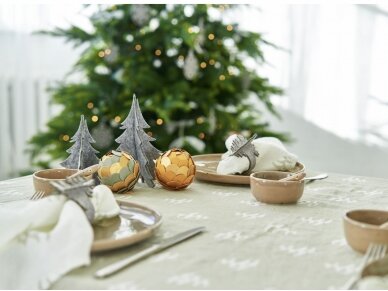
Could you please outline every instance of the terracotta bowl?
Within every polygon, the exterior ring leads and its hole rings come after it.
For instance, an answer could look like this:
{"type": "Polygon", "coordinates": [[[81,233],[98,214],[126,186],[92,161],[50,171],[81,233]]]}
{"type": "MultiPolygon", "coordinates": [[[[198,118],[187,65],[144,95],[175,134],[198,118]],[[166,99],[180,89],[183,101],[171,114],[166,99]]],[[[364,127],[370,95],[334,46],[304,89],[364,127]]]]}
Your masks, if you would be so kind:
{"type": "Polygon", "coordinates": [[[369,244],[372,243],[388,244],[388,229],[379,228],[379,224],[380,225],[388,221],[388,211],[372,210],[353,210],[346,213],[343,219],[345,236],[348,243],[353,249],[360,252],[365,253],[369,244]]]}
{"type": "Polygon", "coordinates": [[[67,177],[72,175],[78,171],[75,169],[44,169],[46,170],[41,170],[34,173],[33,176],[33,180],[35,191],[43,191],[47,195],[51,194],[55,189],[54,188],[50,183],[52,181],[59,181],[63,180],[67,177]]]}
{"type": "MultiPolygon", "coordinates": [[[[286,172],[268,171],[262,171],[250,174],[250,181],[251,191],[253,195],[258,201],[270,204],[287,204],[296,203],[301,197],[303,193],[304,187],[304,181],[278,181],[290,175],[286,172]]],[[[303,172],[303,178],[305,175],[303,172]]]]}

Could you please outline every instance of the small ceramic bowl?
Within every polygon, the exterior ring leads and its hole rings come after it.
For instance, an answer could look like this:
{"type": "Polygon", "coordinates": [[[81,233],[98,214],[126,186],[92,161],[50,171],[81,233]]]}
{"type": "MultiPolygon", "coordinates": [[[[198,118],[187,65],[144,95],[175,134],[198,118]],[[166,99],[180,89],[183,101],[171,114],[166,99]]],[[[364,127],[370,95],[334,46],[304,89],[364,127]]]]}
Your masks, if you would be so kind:
{"type": "Polygon", "coordinates": [[[55,189],[54,188],[50,183],[50,182],[55,181],[61,181],[77,172],[77,170],[75,169],[44,169],[46,170],[41,170],[34,173],[33,176],[33,180],[35,191],[42,191],[47,195],[51,194],[55,189]]]}
{"type": "MultiPolygon", "coordinates": [[[[279,181],[280,179],[288,177],[291,174],[286,172],[268,171],[263,171],[250,174],[250,181],[251,191],[253,195],[258,201],[270,204],[287,204],[296,203],[301,197],[303,193],[304,187],[304,182],[300,180],[298,181],[279,181]]],[[[303,173],[302,178],[306,175],[303,173]]]]}
{"type": "Polygon", "coordinates": [[[372,210],[353,210],[348,212],[347,212],[343,218],[344,230],[346,239],[349,245],[355,250],[360,252],[365,253],[370,243],[388,244],[388,229],[378,227],[382,224],[388,221],[388,211],[372,210]]]}

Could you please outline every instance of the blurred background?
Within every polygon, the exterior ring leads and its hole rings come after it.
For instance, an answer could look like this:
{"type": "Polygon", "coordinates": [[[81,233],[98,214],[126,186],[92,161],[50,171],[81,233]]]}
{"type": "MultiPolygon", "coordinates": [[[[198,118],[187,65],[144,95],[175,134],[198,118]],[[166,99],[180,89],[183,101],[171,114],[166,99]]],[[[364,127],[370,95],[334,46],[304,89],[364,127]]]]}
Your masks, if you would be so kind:
{"type": "MultiPolygon", "coordinates": [[[[261,117],[269,126],[268,132],[286,133],[289,138],[286,145],[308,168],[321,171],[388,178],[387,164],[388,156],[388,5],[293,5],[287,4],[265,5],[261,4],[249,7],[240,5],[201,10],[223,23],[234,23],[232,28],[259,33],[267,41],[260,44],[260,51],[264,56],[264,62],[252,62],[248,57],[244,65],[269,81],[270,85],[283,89],[283,94],[272,94],[270,102],[280,115],[280,119],[270,111],[264,103],[252,101],[262,113],[261,117]]],[[[60,81],[72,82],[83,78],[82,74],[68,74],[81,57],[90,47],[83,44],[75,47],[73,42],[66,42],[66,38],[34,33],[41,30],[52,30],[57,27],[67,29],[73,24],[92,34],[95,29],[90,20],[109,7],[93,5],[87,7],[77,4],[49,5],[0,3],[0,42],[2,50],[0,74],[0,179],[15,177],[32,171],[36,166],[31,159],[32,152],[38,152],[39,148],[46,147],[45,158],[55,166],[59,156],[54,154],[50,155],[52,140],[35,139],[35,149],[27,151],[32,137],[48,130],[47,122],[64,112],[64,105],[52,102],[53,93],[46,90],[60,81]]],[[[79,121],[78,117],[70,131],[57,133],[64,149],[70,147],[69,138],[75,133],[79,121]]],[[[206,147],[195,141],[193,145],[197,152],[220,151],[220,146],[206,147]]],[[[198,141],[206,144],[217,143],[205,136],[213,134],[207,128],[197,136],[198,141]]],[[[90,114],[89,126],[101,119],[102,113],[97,111],[90,114]]],[[[184,17],[190,18],[198,7],[186,5],[184,17]]],[[[193,51],[198,58],[213,50],[203,43],[204,52],[193,51]]],[[[167,114],[163,119],[155,117],[155,126],[170,120],[167,114]]],[[[205,21],[197,31],[210,29],[211,21],[205,21]]],[[[126,115],[122,113],[110,116],[120,122],[126,115]]],[[[186,81],[196,82],[185,73],[186,81]]],[[[196,123],[203,123],[197,117],[196,123]]],[[[55,125],[48,129],[53,132],[55,125]]],[[[124,111],[129,112],[129,104],[124,111]]],[[[199,60],[198,67],[204,63],[199,60]]],[[[223,142],[222,136],[216,137],[223,142]]],[[[167,11],[175,9],[171,6],[167,11]]],[[[145,13],[138,9],[137,13],[145,13]]]]}

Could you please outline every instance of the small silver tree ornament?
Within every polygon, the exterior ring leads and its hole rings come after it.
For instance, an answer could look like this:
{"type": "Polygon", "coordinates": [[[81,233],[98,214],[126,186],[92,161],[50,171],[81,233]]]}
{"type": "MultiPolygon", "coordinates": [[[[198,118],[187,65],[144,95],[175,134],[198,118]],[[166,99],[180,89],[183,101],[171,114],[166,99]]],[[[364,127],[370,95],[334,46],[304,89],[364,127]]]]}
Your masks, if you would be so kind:
{"type": "Polygon", "coordinates": [[[93,148],[91,144],[96,142],[95,141],[89,132],[87,124],[83,114],[81,118],[78,130],[75,134],[70,140],[75,144],[66,151],[70,154],[66,160],[60,163],[63,167],[71,169],[84,169],[88,167],[99,163],[99,159],[95,154],[99,152],[93,148]]]}
{"type": "Polygon", "coordinates": [[[139,102],[134,94],[132,104],[128,117],[123,122],[120,128],[125,130],[122,135],[117,138],[116,142],[120,144],[117,150],[124,151],[135,157],[133,158],[138,161],[140,165],[140,174],[142,181],[146,183],[150,187],[154,187],[155,173],[155,164],[154,160],[160,156],[160,151],[150,143],[156,139],[149,136],[143,129],[150,127],[144,119],[139,106],[139,102]]]}

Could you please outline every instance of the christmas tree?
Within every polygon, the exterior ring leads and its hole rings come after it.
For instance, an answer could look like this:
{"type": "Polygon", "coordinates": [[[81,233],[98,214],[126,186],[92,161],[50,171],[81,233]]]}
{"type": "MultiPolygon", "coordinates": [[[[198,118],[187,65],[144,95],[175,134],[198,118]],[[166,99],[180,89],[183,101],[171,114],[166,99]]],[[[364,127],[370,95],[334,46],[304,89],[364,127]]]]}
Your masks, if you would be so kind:
{"type": "Polygon", "coordinates": [[[81,115],[81,120],[77,131],[70,141],[75,143],[71,148],[70,147],[67,151],[70,155],[66,160],[61,163],[62,166],[67,168],[74,169],[84,169],[88,167],[99,163],[99,159],[95,154],[99,152],[92,147],[91,143],[96,143],[92,137],[89,132],[86,121],[83,115],[81,115]]]}
{"type": "Polygon", "coordinates": [[[239,132],[249,136],[256,132],[259,136],[275,136],[283,139],[284,135],[270,131],[268,123],[263,120],[260,112],[247,101],[253,94],[271,113],[276,114],[270,96],[282,93],[280,89],[270,85],[267,80],[245,65],[245,60],[254,60],[260,65],[264,60],[262,45],[267,43],[260,34],[241,30],[236,23],[224,23],[220,15],[232,7],[225,5],[116,5],[102,7],[89,19],[94,29],[87,31],[77,26],[72,26],[68,29],[57,29],[49,33],[66,39],[76,45],[82,45],[85,49],[73,70],[84,75],[78,82],[64,80],[51,89],[54,102],[63,105],[63,111],[48,122],[46,131],[38,133],[30,140],[32,157],[35,163],[46,168],[51,160],[63,158],[68,144],[69,134],[76,125],[77,116],[84,114],[87,120],[91,121],[91,132],[96,141],[95,147],[103,153],[117,147],[115,140],[122,132],[119,127],[131,104],[131,97],[134,92],[138,95],[144,118],[152,128],[146,133],[156,139],[155,146],[163,151],[171,147],[183,147],[193,154],[225,151],[224,141],[231,132],[239,132]]]}
{"type": "Polygon", "coordinates": [[[116,142],[120,144],[117,150],[125,151],[131,154],[140,164],[140,175],[143,181],[145,181],[149,187],[154,187],[154,183],[155,175],[154,171],[155,167],[154,161],[159,157],[160,153],[150,142],[156,140],[147,134],[142,130],[150,127],[144,119],[141,112],[138,101],[134,94],[130,112],[122,124],[121,129],[125,129],[122,135],[116,139],[116,142]]]}

